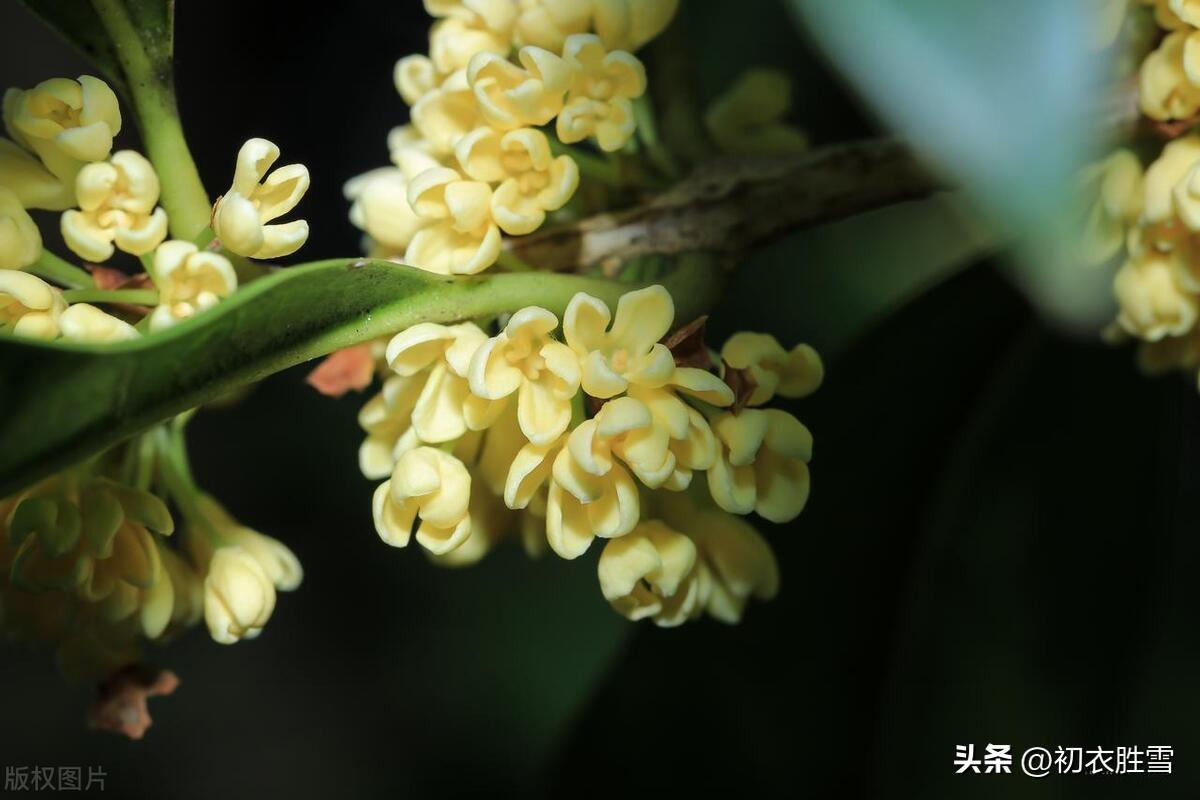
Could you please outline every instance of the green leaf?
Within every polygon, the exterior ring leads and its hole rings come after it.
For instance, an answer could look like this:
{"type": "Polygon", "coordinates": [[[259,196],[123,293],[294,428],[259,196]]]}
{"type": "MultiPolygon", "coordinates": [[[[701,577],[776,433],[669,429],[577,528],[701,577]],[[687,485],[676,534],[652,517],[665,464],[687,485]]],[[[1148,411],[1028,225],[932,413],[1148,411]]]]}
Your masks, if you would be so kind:
{"type": "MultiPolygon", "coordinates": [[[[130,342],[101,346],[36,342],[0,337],[0,497],[229,390],[343,347],[382,337],[421,321],[451,322],[514,311],[531,304],[561,313],[575,292],[586,291],[611,303],[637,285],[566,275],[526,273],[453,280],[388,262],[344,259],[291,268],[250,284],[213,310],[164,331],[130,342]]],[[[721,286],[710,265],[696,260],[661,282],[674,293],[681,318],[702,313],[721,286]]]]}
{"type": "Polygon", "coordinates": [[[1093,150],[1096,125],[1088,124],[1087,111],[1094,98],[1100,60],[1087,52],[1086,25],[1096,12],[1075,1],[1014,0],[1003,3],[952,3],[941,0],[864,0],[852,3],[791,0],[793,7],[834,62],[888,124],[912,141],[929,161],[961,185],[1003,231],[1019,235],[1022,266],[1018,278],[1045,309],[1068,322],[1091,328],[1109,312],[1108,275],[1071,269],[1075,173],[1093,150]]]}

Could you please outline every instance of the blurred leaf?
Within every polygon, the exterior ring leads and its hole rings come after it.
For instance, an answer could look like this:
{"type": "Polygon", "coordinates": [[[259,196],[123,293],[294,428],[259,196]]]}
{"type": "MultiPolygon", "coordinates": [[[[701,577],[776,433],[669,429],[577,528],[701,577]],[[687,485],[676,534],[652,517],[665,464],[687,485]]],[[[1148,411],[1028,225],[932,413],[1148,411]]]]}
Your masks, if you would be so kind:
{"type": "Polygon", "coordinates": [[[1020,279],[1039,304],[1065,322],[1092,329],[1109,312],[1108,276],[1101,272],[1079,272],[1073,269],[1070,219],[1076,202],[1074,174],[1091,153],[1095,132],[1085,116],[1097,74],[1097,59],[1087,51],[1087,20],[1097,12],[1078,1],[1014,0],[1002,3],[921,0],[862,0],[852,3],[823,0],[789,0],[815,38],[889,125],[911,140],[935,166],[960,184],[1002,230],[1020,236],[1020,279]]]}
{"type": "Polygon", "coordinates": [[[123,87],[124,79],[116,51],[91,3],[80,0],[69,2],[62,0],[21,0],[21,2],[55,31],[80,51],[101,70],[106,80],[118,87],[123,87]]]}

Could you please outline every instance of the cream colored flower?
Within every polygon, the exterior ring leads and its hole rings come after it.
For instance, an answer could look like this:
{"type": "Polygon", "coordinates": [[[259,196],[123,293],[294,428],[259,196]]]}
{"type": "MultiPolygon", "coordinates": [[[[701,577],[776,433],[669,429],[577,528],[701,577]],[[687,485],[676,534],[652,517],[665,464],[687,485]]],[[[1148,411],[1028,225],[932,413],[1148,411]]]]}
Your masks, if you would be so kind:
{"type": "Polygon", "coordinates": [[[1171,141],[1164,147],[1159,157],[1147,168],[1144,178],[1144,199],[1142,214],[1145,222],[1151,225],[1159,225],[1173,221],[1176,215],[1175,188],[1200,160],[1200,136],[1190,135],[1171,141]]]}
{"type": "Polygon", "coordinates": [[[579,389],[580,374],[578,358],[570,348],[552,338],[551,334],[558,326],[558,318],[543,308],[529,307],[514,313],[502,332],[479,346],[471,361],[469,373],[470,388],[474,395],[493,401],[503,400],[516,392],[519,427],[533,444],[548,444],[563,434],[571,422],[573,400],[579,389]]]}
{"type": "Polygon", "coordinates": [[[18,196],[7,188],[0,184],[0,270],[17,270],[28,266],[37,260],[42,250],[42,241],[38,227],[24,208],[18,196]]]}
{"type": "Polygon", "coordinates": [[[618,301],[615,319],[609,329],[611,314],[605,302],[584,293],[575,294],[564,313],[563,329],[566,342],[579,356],[582,368],[581,385],[585,392],[594,397],[605,399],[624,393],[631,384],[654,388],[665,385],[675,376],[675,362],[670,350],[659,341],[669,331],[674,319],[674,304],[669,292],[661,286],[652,286],[623,295],[618,301]]]}
{"type": "Polygon", "coordinates": [[[790,398],[806,397],[819,387],[824,377],[824,368],[819,356],[810,345],[798,344],[789,352],[770,334],[740,332],[731,337],[722,348],[722,360],[732,368],[749,370],[756,386],[747,403],[751,406],[760,406],[770,401],[776,394],[790,398]]]}
{"type": "Polygon", "coordinates": [[[1142,112],[1153,119],[1161,121],[1191,117],[1200,109],[1200,88],[1190,81],[1185,67],[1185,48],[1189,35],[1188,31],[1177,31],[1166,37],[1158,48],[1147,56],[1140,69],[1139,94],[1142,112]]]}
{"type": "Polygon", "coordinates": [[[1153,7],[1155,20],[1158,26],[1167,30],[1176,30],[1187,28],[1188,24],[1178,17],[1172,9],[1173,0],[1136,0],[1141,5],[1153,7]]]}
{"type": "Polygon", "coordinates": [[[403,255],[416,233],[427,223],[415,213],[408,201],[408,187],[411,180],[424,171],[441,166],[439,162],[429,154],[427,145],[411,126],[402,126],[389,133],[389,151],[395,166],[379,168],[351,179],[344,186],[344,194],[352,203],[350,218],[352,224],[364,231],[381,247],[394,254],[403,255]]]}
{"type": "Polygon", "coordinates": [[[374,496],[373,513],[377,531],[384,542],[395,547],[407,547],[415,527],[417,542],[434,554],[445,554],[462,545],[472,531],[469,504],[471,489],[471,476],[460,460],[440,450],[429,447],[419,447],[405,453],[400,457],[390,479],[379,486],[374,496]]]}
{"type": "Polygon", "coordinates": [[[1171,12],[1182,22],[1194,27],[1200,27],[1200,1],[1196,0],[1167,0],[1167,4],[1171,12]]]}
{"type": "Polygon", "coordinates": [[[301,220],[278,224],[266,224],[294,209],[307,191],[310,180],[307,168],[300,164],[283,166],[267,174],[280,155],[279,147],[267,140],[254,137],[246,142],[239,151],[232,187],[214,204],[212,224],[214,232],[225,248],[239,255],[259,259],[272,259],[295,253],[306,241],[309,234],[308,222],[301,220]]]}
{"type": "Polygon", "coordinates": [[[430,16],[441,18],[432,28],[430,34],[430,57],[439,72],[448,73],[465,68],[473,56],[482,52],[491,52],[505,57],[511,50],[512,29],[516,19],[516,8],[513,0],[426,0],[425,7],[430,16]]]}
{"type": "MultiPolygon", "coordinates": [[[[642,403],[650,412],[654,426],[669,437],[668,446],[674,458],[674,469],[662,484],[662,488],[674,491],[681,491],[689,487],[695,471],[703,472],[711,468],[716,461],[718,450],[717,440],[703,414],[680,399],[673,388],[644,388],[635,386],[630,389],[629,396],[642,403]]],[[[729,405],[732,401],[731,393],[725,385],[726,394],[721,405],[729,405]]]]}
{"type": "Polygon", "coordinates": [[[575,71],[564,109],[558,116],[556,130],[560,141],[570,144],[594,136],[601,150],[614,151],[622,148],[635,131],[636,125],[631,101],[645,93],[647,83],[645,69],[639,59],[627,52],[619,51],[607,52],[599,37],[591,34],[579,34],[568,37],[563,56],[575,71]]]}
{"type": "Polygon", "coordinates": [[[65,211],[61,218],[61,232],[68,247],[83,259],[95,262],[105,261],[114,254],[114,245],[124,252],[139,256],[152,252],[166,238],[168,222],[166,211],[157,206],[160,191],[159,180],[151,163],[135,151],[125,150],[114,154],[109,161],[91,163],[81,169],[75,181],[76,197],[79,208],[65,211]]]}
{"type": "Polygon", "coordinates": [[[435,168],[418,175],[408,186],[408,201],[417,215],[429,223],[415,234],[405,254],[405,261],[415,267],[443,275],[475,274],[494,264],[499,256],[501,245],[500,231],[491,214],[492,189],[484,182],[464,180],[454,169],[435,168]]]}
{"type": "Polygon", "coordinates": [[[539,495],[550,477],[556,458],[566,442],[567,437],[563,436],[552,442],[542,445],[526,443],[521,447],[513,459],[507,473],[503,491],[503,498],[507,507],[515,510],[528,508],[539,495]]]}
{"type": "Polygon", "coordinates": [[[252,639],[259,635],[273,612],[276,600],[275,587],[261,563],[247,550],[238,545],[218,548],[212,556],[204,583],[204,615],[211,637],[220,644],[232,644],[242,639],[252,639]]]}
{"type": "Polygon", "coordinates": [[[1115,276],[1113,286],[1119,306],[1118,322],[1124,330],[1144,340],[1156,341],[1168,336],[1179,336],[1191,330],[1196,324],[1198,311],[1196,280],[1190,275],[1184,256],[1178,250],[1167,253],[1147,251],[1130,259],[1115,276]]]}
{"type": "Polygon", "coordinates": [[[80,303],[71,305],[59,315],[59,327],[63,338],[74,341],[97,344],[113,343],[140,338],[140,333],[133,326],[89,304],[80,303]]]}
{"type": "Polygon", "coordinates": [[[470,430],[480,430],[489,426],[504,406],[470,394],[468,379],[472,357],[487,339],[486,334],[472,323],[447,326],[431,323],[419,323],[397,334],[387,345],[386,358],[392,370],[403,378],[424,374],[424,381],[411,412],[411,425],[420,440],[427,443],[439,443],[455,441],[470,430]]]}
{"type": "Polygon", "coordinates": [[[550,547],[563,559],[575,559],[586,551],[595,537],[614,538],[625,535],[635,527],[640,516],[640,504],[636,484],[624,468],[614,463],[606,475],[598,478],[574,469],[564,448],[555,460],[555,479],[550,482],[547,498],[546,535],[550,547]],[[557,479],[562,471],[566,485],[557,479]],[[560,463],[567,465],[562,470],[558,469],[560,463]]]}
{"type": "Polygon", "coordinates": [[[66,306],[59,291],[36,276],[15,270],[0,270],[0,331],[10,332],[24,337],[48,340],[56,338],[59,334],[59,320],[66,306]]]}
{"type": "Polygon", "coordinates": [[[587,32],[590,26],[593,12],[593,0],[518,0],[519,12],[514,30],[514,38],[517,44],[535,46],[554,52],[561,52],[567,36],[587,32]]]}
{"type": "Polygon", "coordinates": [[[461,139],[457,148],[457,157],[467,175],[481,182],[500,183],[491,196],[491,215],[501,230],[511,235],[524,235],[537,230],[545,221],[547,212],[560,209],[572,198],[579,184],[579,170],[573,159],[566,155],[553,158],[547,137],[540,131],[529,127],[502,134],[489,128],[480,128],[461,139]]]}
{"type": "Polygon", "coordinates": [[[1121,149],[1085,169],[1081,177],[1090,207],[1087,213],[1085,228],[1081,237],[1081,259],[1085,265],[1093,266],[1105,263],[1119,252],[1125,243],[1127,230],[1135,224],[1141,212],[1144,194],[1142,166],[1132,151],[1121,149]]]}
{"type": "Polygon", "coordinates": [[[405,377],[394,375],[385,380],[381,391],[367,402],[359,412],[358,422],[367,435],[359,449],[359,466],[365,478],[382,479],[391,474],[400,455],[418,445],[420,441],[412,427],[412,414],[426,384],[427,374],[420,373],[405,377]]]}
{"type": "Polygon", "coordinates": [[[679,0],[594,0],[594,29],[609,50],[636,50],[660,34],[670,23],[678,8],[679,0]]]}
{"type": "Polygon", "coordinates": [[[712,103],[705,114],[705,125],[715,143],[724,151],[738,154],[761,155],[782,154],[802,152],[808,148],[808,138],[796,127],[784,121],[791,108],[792,85],[787,73],[777,69],[755,68],[742,73],[734,85],[712,103]]]}
{"type": "Polygon", "coordinates": [[[152,331],[162,330],[216,305],[219,301],[232,295],[237,287],[237,278],[231,263],[222,255],[209,251],[201,251],[192,242],[173,240],[159,245],[154,258],[154,279],[159,292],[159,304],[151,314],[150,327],[152,331]]]}
{"type": "Polygon", "coordinates": [[[696,579],[697,549],[692,540],[657,520],[642,522],[628,535],[607,543],[598,562],[598,573],[602,594],[618,613],[633,621],[649,618],[663,626],[679,625],[703,608],[703,584],[696,579]]]}
{"type": "Polygon", "coordinates": [[[790,414],[776,409],[746,409],[737,414],[723,413],[713,420],[712,428],[721,443],[720,456],[708,473],[709,490],[716,504],[730,513],[747,514],[753,511],[772,522],[787,522],[799,515],[807,501],[810,489],[808,463],[812,453],[812,436],[806,427],[790,414]]]}
{"type": "MultiPolygon", "coordinates": [[[[578,477],[578,469],[594,477],[604,477],[613,466],[613,455],[619,457],[647,487],[656,488],[662,486],[675,471],[675,456],[670,447],[671,432],[667,426],[658,424],[649,407],[633,397],[620,397],[606,402],[594,417],[579,424],[569,437],[567,447],[570,457],[570,475],[578,477]]],[[[564,478],[563,485],[572,485],[564,478]]]]}
{"type": "Polygon", "coordinates": [[[474,94],[468,82],[467,71],[463,69],[452,74],[444,80],[440,86],[424,95],[411,109],[411,119],[413,125],[435,156],[446,156],[451,155],[458,140],[484,122],[474,94]]]}
{"type": "MultiPolygon", "coordinates": [[[[213,527],[213,532],[223,548],[232,545],[242,549],[256,561],[275,588],[282,591],[291,591],[298,588],[303,578],[303,569],[298,559],[290,549],[281,542],[241,524],[235,519],[212,496],[202,495],[196,499],[196,507],[213,527]]],[[[202,559],[210,558],[213,552],[206,544],[207,539],[192,543],[203,550],[202,559]]]]}
{"type": "Polygon", "coordinates": [[[113,139],[121,129],[121,116],[116,96],[106,82],[86,74],[76,81],[64,78],[47,80],[28,90],[9,89],[4,96],[4,121],[12,138],[38,155],[49,170],[62,181],[71,183],[84,163],[107,160],[113,145],[113,139]]]}
{"type": "Polygon", "coordinates": [[[427,94],[435,89],[440,82],[440,76],[431,59],[421,54],[413,54],[400,59],[396,64],[394,70],[394,83],[404,102],[411,107],[427,94]]]}
{"type": "Polygon", "coordinates": [[[27,209],[42,209],[60,211],[72,207],[75,203],[73,183],[67,183],[49,172],[38,159],[24,149],[8,139],[0,138],[0,187],[5,187],[16,195],[21,205],[27,209]]]}
{"type": "Polygon", "coordinates": [[[501,131],[547,124],[562,110],[566,93],[572,84],[573,72],[567,62],[550,51],[535,47],[525,47],[518,53],[521,67],[494,53],[481,53],[471,60],[467,73],[468,81],[483,117],[490,126],[501,131]]]}

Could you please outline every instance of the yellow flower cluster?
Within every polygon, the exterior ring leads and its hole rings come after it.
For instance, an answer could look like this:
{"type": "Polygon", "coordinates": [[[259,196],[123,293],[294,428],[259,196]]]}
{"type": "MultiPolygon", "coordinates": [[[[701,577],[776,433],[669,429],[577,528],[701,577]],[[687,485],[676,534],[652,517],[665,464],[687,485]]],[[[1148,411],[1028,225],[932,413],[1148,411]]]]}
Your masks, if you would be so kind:
{"type": "Polygon", "coordinates": [[[163,641],[205,618],[214,639],[225,644],[258,634],[274,607],[275,589],[293,589],[300,583],[301,571],[296,557],[279,542],[235,523],[210,497],[196,498],[197,522],[205,530],[186,530],[182,550],[169,544],[176,536],[173,516],[156,495],[85,468],[76,468],[0,502],[0,628],[7,637],[54,649],[61,671],[69,680],[81,682],[102,680],[121,668],[140,661],[142,641],[163,641]]]}
{"type": "MultiPolygon", "coordinates": [[[[1158,47],[1146,57],[1141,66],[1139,77],[1140,100],[1142,112],[1152,119],[1163,121],[1189,118],[1200,112],[1200,4],[1194,0],[1138,0],[1139,4],[1153,7],[1156,23],[1167,32],[1158,47]]],[[[1109,7],[1106,18],[1110,20],[1117,14],[1115,7],[1109,7]]],[[[1117,30],[1112,23],[1102,26],[1107,30],[1117,30]]]]}
{"type": "Polygon", "coordinates": [[[429,54],[401,58],[395,69],[396,88],[411,108],[411,125],[394,130],[388,140],[393,166],[374,170],[347,183],[345,193],[352,202],[350,220],[368,235],[371,255],[398,259],[418,268],[444,275],[476,274],[494,264],[501,254],[501,236],[533,233],[574,195],[580,180],[578,164],[568,155],[554,155],[553,137],[565,146],[591,139],[604,152],[623,149],[636,129],[633,101],[647,90],[644,65],[631,52],[665,29],[676,11],[678,0],[424,0],[427,11],[437,20],[431,29],[429,54]]]}
{"type": "Polygon", "coordinates": [[[730,338],[721,353],[722,374],[679,364],[664,339],[675,323],[673,299],[662,286],[654,286],[623,295],[614,314],[605,302],[581,292],[570,301],[561,320],[544,308],[518,310],[492,337],[472,322],[455,325],[418,324],[395,336],[386,346],[387,375],[381,392],[364,406],[359,420],[367,435],[360,451],[360,465],[367,478],[386,478],[374,496],[373,515],[381,539],[400,548],[414,540],[443,563],[462,564],[479,559],[499,539],[519,532],[531,553],[548,548],[567,560],[584,555],[596,538],[607,540],[598,566],[602,593],[621,614],[670,626],[707,612],[729,622],[737,619],[750,596],[771,597],[779,581],[771,550],[750,526],[733,515],[755,512],[773,522],[788,522],[800,513],[808,498],[812,435],[785,411],[761,407],[777,396],[802,397],[816,390],[822,379],[821,361],[807,345],[787,351],[771,336],[746,332],[730,338]],[[698,471],[707,474],[707,492],[692,480],[698,471]]]}

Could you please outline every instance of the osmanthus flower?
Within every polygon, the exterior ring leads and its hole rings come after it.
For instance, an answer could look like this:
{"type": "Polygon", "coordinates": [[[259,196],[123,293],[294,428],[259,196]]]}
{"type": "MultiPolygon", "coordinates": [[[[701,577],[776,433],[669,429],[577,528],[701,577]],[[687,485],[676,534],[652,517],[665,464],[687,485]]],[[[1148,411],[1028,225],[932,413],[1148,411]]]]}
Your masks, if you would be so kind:
{"type": "Polygon", "coordinates": [[[547,136],[535,128],[522,128],[504,133],[488,128],[479,128],[461,139],[456,149],[457,157],[466,174],[477,181],[500,184],[491,195],[491,216],[501,230],[510,235],[522,235],[534,232],[545,222],[547,212],[559,210],[571,199],[579,185],[579,170],[574,160],[568,155],[553,157],[547,136]]]}
{"type": "Polygon", "coordinates": [[[705,114],[705,125],[714,142],[724,151],[737,154],[760,155],[783,154],[802,152],[808,148],[808,139],[799,129],[784,121],[791,108],[792,85],[787,73],[780,70],[761,68],[749,69],[739,77],[734,85],[712,103],[705,114]]]}
{"type": "Polygon", "coordinates": [[[173,240],[158,246],[154,258],[154,280],[159,293],[159,303],[150,316],[150,327],[152,331],[162,330],[214,306],[221,300],[233,294],[237,287],[237,278],[230,261],[218,253],[201,250],[189,241],[173,240]]]}
{"type": "Polygon", "coordinates": [[[414,106],[419,100],[438,86],[442,77],[430,58],[423,54],[413,54],[399,59],[394,67],[393,76],[395,87],[407,105],[414,106]]]}
{"type": "Polygon", "coordinates": [[[1200,3],[1195,0],[1166,0],[1169,11],[1182,22],[1193,27],[1200,27],[1200,3]]]}
{"type": "Polygon", "coordinates": [[[1139,74],[1139,98],[1142,112],[1152,119],[1163,121],[1190,117],[1200,109],[1200,87],[1189,80],[1189,70],[1185,63],[1190,33],[1184,29],[1168,35],[1154,52],[1149,54],[1143,62],[1139,74]]]}
{"type": "Polygon", "coordinates": [[[523,47],[518,54],[520,66],[495,53],[481,53],[472,58],[467,71],[467,77],[479,109],[488,125],[500,131],[547,124],[562,110],[566,93],[571,86],[574,75],[572,68],[565,60],[551,52],[537,47],[523,47]]]}
{"type": "Polygon", "coordinates": [[[656,624],[666,627],[680,624],[702,612],[705,590],[704,576],[697,573],[697,549],[693,540],[656,519],[640,523],[630,534],[606,543],[598,563],[598,575],[602,594],[617,612],[631,620],[652,619],[656,624]]]}
{"type": "Polygon", "coordinates": [[[59,328],[63,339],[86,343],[101,344],[132,340],[140,337],[138,330],[128,323],[85,302],[71,305],[59,315],[59,328]]]}
{"type": "MultiPolygon", "coordinates": [[[[649,410],[656,430],[666,434],[668,447],[674,458],[674,469],[662,484],[663,488],[680,492],[690,485],[696,471],[702,472],[711,468],[717,459],[717,441],[706,418],[700,411],[680,399],[675,387],[669,386],[661,388],[631,387],[628,396],[640,402],[649,410]]],[[[722,407],[732,404],[734,398],[727,385],[717,379],[714,385],[724,387],[706,395],[711,405],[722,407]]]]}
{"type": "Polygon", "coordinates": [[[302,164],[286,165],[268,173],[280,154],[279,148],[267,139],[253,138],[244,143],[239,152],[232,187],[214,203],[212,222],[213,230],[225,248],[239,255],[257,259],[273,259],[294,253],[306,242],[309,234],[309,224],[303,220],[274,224],[269,223],[294,209],[308,189],[310,181],[308,169],[302,164]]]}
{"type": "Polygon", "coordinates": [[[771,600],[778,593],[780,581],[778,564],[770,545],[745,519],[717,509],[698,507],[686,494],[663,495],[657,504],[666,524],[690,537],[696,546],[698,555],[696,569],[703,576],[701,580],[703,609],[714,618],[731,625],[739,622],[750,599],[771,600]]]}
{"type": "Polygon", "coordinates": [[[517,10],[513,0],[425,0],[426,12],[439,20],[430,31],[430,56],[435,67],[442,73],[449,73],[465,68],[473,56],[481,52],[492,52],[504,56],[511,51],[512,28],[516,20],[517,10]]]}
{"type": "Polygon", "coordinates": [[[424,94],[411,110],[412,124],[435,156],[449,156],[460,138],[481,125],[484,121],[475,96],[469,84],[466,70],[462,69],[451,74],[436,88],[424,94]]]}
{"type": "Polygon", "coordinates": [[[1188,23],[1184,22],[1172,9],[1177,0],[1136,0],[1140,5],[1153,7],[1155,21],[1158,26],[1167,30],[1176,30],[1188,28],[1188,23]]]}
{"type": "Polygon", "coordinates": [[[18,270],[28,266],[37,260],[42,250],[42,241],[39,230],[16,194],[0,184],[0,270],[18,270]]]}
{"type": "MultiPolygon", "coordinates": [[[[503,408],[502,404],[472,395],[468,380],[472,357],[489,337],[472,322],[448,326],[432,323],[419,323],[396,335],[389,343],[386,350],[386,361],[396,374],[405,378],[424,377],[410,415],[412,429],[421,442],[436,444],[455,441],[471,430],[480,430],[489,426],[503,408]]],[[[390,407],[396,410],[407,409],[406,399],[390,407]]],[[[402,392],[415,391],[415,386],[406,385],[402,392]]]]}
{"type": "Polygon", "coordinates": [[[85,75],[76,80],[58,78],[45,81],[28,90],[10,88],[3,97],[4,121],[9,134],[16,142],[37,154],[49,171],[65,182],[73,181],[78,170],[86,163],[106,160],[111,152],[114,138],[121,129],[121,117],[117,98],[109,86],[101,79],[85,75]]]}
{"type": "Polygon", "coordinates": [[[570,301],[564,314],[563,331],[566,343],[579,357],[582,369],[581,384],[584,391],[593,397],[605,399],[624,393],[632,385],[654,388],[666,385],[676,374],[675,359],[671,352],[660,340],[670,329],[674,319],[674,304],[670,294],[664,287],[656,285],[624,294],[618,301],[615,320],[605,302],[585,293],[578,293],[570,301]]]}
{"type": "Polygon", "coordinates": [[[427,222],[416,215],[408,201],[408,186],[410,181],[422,172],[442,165],[429,154],[412,128],[405,126],[394,130],[389,137],[389,148],[395,165],[376,169],[354,178],[346,183],[343,190],[347,199],[351,201],[350,221],[369,236],[376,246],[392,256],[403,255],[415,235],[427,222]]]}
{"type": "Polygon", "coordinates": [[[737,413],[725,412],[712,419],[711,426],[721,445],[718,459],[707,474],[710,494],[719,507],[731,513],[746,514],[754,512],[773,523],[787,522],[799,515],[807,501],[810,489],[808,463],[812,453],[812,436],[806,427],[790,414],[776,409],[745,409],[737,413]]]}
{"type": "Polygon", "coordinates": [[[594,8],[594,0],[517,0],[519,12],[514,28],[514,42],[521,46],[534,46],[560,53],[568,36],[587,32],[591,24],[594,8]]]}
{"type": "Polygon", "coordinates": [[[1081,240],[1080,256],[1083,263],[1089,266],[1103,264],[1117,254],[1125,244],[1127,231],[1137,223],[1143,205],[1143,169],[1135,154],[1125,149],[1120,149],[1098,162],[1090,165],[1082,171],[1081,180],[1088,208],[1081,240]]]}
{"type": "Polygon", "coordinates": [[[605,403],[595,416],[579,424],[569,435],[566,454],[557,457],[564,462],[555,466],[567,470],[569,475],[578,476],[579,470],[596,477],[604,477],[613,468],[613,456],[619,457],[648,488],[660,488],[675,472],[675,456],[670,447],[670,432],[666,426],[658,424],[649,407],[633,397],[619,397],[605,403]]]}
{"type": "Polygon", "coordinates": [[[580,373],[578,357],[569,347],[553,338],[551,334],[558,326],[557,316],[543,308],[527,307],[513,314],[502,331],[479,346],[472,358],[469,369],[469,385],[473,395],[491,401],[502,401],[516,393],[518,420],[523,433],[533,444],[548,444],[562,435],[571,422],[573,401],[579,389],[580,373]]]}
{"type": "Polygon", "coordinates": [[[408,186],[408,200],[416,214],[428,223],[413,236],[404,260],[412,266],[442,275],[464,275],[475,274],[494,264],[499,256],[501,245],[501,232],[491,214],[492,190],[485,182],[466,180],[454,169],[439,167],[422,172],[408,186]]]}
{"type": "Polygon", "coordinates": [[[632,101],[645,93],[647,86],[645,68],[637,57],[623,51],[608,52],[600,38],[592,34],[577,34],[568,38],[564,47],[564,57],[574,72],[564,108],[557,118],[556,131],[559,139],[568,145],[594,136],[599,147],[605,151],[616,151],[624,146],[636,129],[632,101]]]}
{"type": "Polygon", "coordinates": [[[75,205],[74,183],[65,182],[48,171],[40,161],[26,150],[8,139],[0,138],[0,186],[15,194],[21,206],[27,209],[42,209],[60,211],[75,205]]]}
{"type": "Polygon", "coordinates": [[[755,386],[747,401],[748,406],[761,406],[770,401],[776,394],[789,398],[800,398],[808,396],[818,389],[824,378],[824,368],[818,353],[808,344],[798,344],[791,351],[785,350],[775,337],[768,334],[749,332],[740,332],[728,339],[721,352],[722,361],[730,367],[749,371],[755,386]]]}
{"type": "Polygon", "coordinates": [[[659,35],[670,23],[678,9],[679,0],[593,0],[594,6],[593,28],[609,50],[636,50],[659,35]]]}
{"type": "Polygon", "coordinates": [[[361,409],[358,416],[359,425],[367,435],[359,449],[359,467],[365,478],[382,479],[390,475],[398,458],[403,452],[416,446],[420,440],[412,426],[412,413],[426,383],[426,376],[424,372],[408,376],[392,375],[384,381],[381,391],[369,400],[361,409]]]}
{"type": "Polygon", "coordinates": [[[416,541],[432,553],[439,555],[450,552],[462,544],[470,536],[472,524],[469,509],[472,482],[470,474],[459,459],[437,448],[422,446],[408,451],[399,458],[391,477],[377,488],[373,501],[373,515],[377,531],[384,542],[395,547],[406,547],[415,533],[416,541]]]}
{"type": "Polygon", "coordinates": [[[60,319],[68,305],[63,301],[60,291],[36,276],[15,270],[0,270],[0,330],[24,337],[48,340],[57,338],[60,331],[60,319]]]}
{"type": "Polygon", "coordinates": [[[1169,336],[1179,336],[1188,332],[1196,325],[1199,308],[1200,283],[1190,269],[1186,256],[1182,250],[1177,249],[1166,253],[1148,250],[1130,258],[1113,279],[1114,292],[1119,305],[1118,324],[1128,333],[1148,341],[1156,341],[1169,336]]]}
{"type": "Polygon", "coordinates": [[[159,180],[153,167],[147,159],[135,151],[126,150],[115,153],[108,161],[91,163],[81,169],[75,181],[76,198],[79,208],[65,211],[61,218],[61,232],[68,247],[83,259],[95,262],[105,261],[114,254],[114,245],[124,252],[139,256],[152,252],[166,238],[168,221],[166,211],[157,206],[160,192],[159,180]]]}

